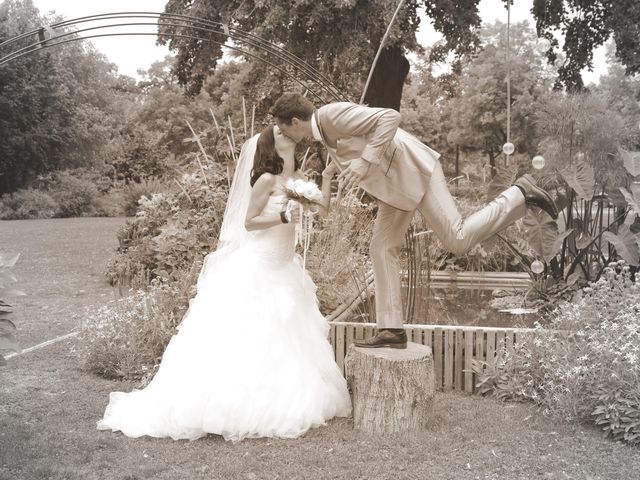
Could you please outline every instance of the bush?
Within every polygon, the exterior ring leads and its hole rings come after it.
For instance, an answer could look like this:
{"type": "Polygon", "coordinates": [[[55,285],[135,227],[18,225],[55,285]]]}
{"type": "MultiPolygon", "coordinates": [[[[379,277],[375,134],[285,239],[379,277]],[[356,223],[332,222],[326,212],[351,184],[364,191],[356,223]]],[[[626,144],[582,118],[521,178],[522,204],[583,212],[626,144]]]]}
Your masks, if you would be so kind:
{"type": "Polygon", "coordinates": [[[215,248],[224,212],[228,190],[225,174],[219,166],[213,163],[207,181],[199,174],[184,174],[179,186],[170,191],[141,197],[136,217],[125,224],[118,233],[119,247],[116,257],[111,263],[107,273],[113,283],[129,285],[134,278],[143,278],[147,279],[160,278],[168,282],[180,277],[182,271],[187,270],[215,248]]]}
{"type": "MultiPolygon", "coordinates": [[[[182,176],[170,182],[149,179],[112,190],[101,201],[113,208],[120,199],[127,209],[127,214],[136,214],[118,232],[119,249],[106,274],[119,288],[132,287],[134,293],[111,303],[87,320],[83,326],[78,347],[86,367],[94,372],[105,376],[150,379],[170,338],[196,292],[196,281],[205,255],[215,249],[228,195],[228,176],[227,165],[232,165],[232,153],[218,149],[215,155],[203,155],[204,162],[192,152],[186,155],[174,170],[185,172],[182,176]]],[[[198,145],[203,153],[204,148],[198,139],[198,145]]]]}
{"type": "Polygon", "coordinates": [[[35,189],[29,188],[19,190],[9,194],[4,194],[0,199],[0,219],[33,219],[52,218],[56,216],[59,208],[58,204],[54,198],[46,192],[35,189]]]}
{"type": "Polygon", "coordinates": [[[361,204],[357,202],[344,203],[340,205],[332,205],[329,214],[322,224],[315,227],[307,257],[306,266],[318,288],[317,293],[321,311],[325,314],[329,314],[348,298],[353,298],[364,285],[364,277],[369,269],[368,250],[373,228],[374,212],[375,204],[361,204]]]}
{"type": "Polygon", "coordinates": [[[569,421],[594,421],[609,437],[634,444],[640,444],[640,290],[638,282],[632,281],[629,269],[621,262],[607,267],[603,276],[583,290],[581,298],[560,305],[547,328],[539,326],[517,344],[513,350],[489,363],[474,363],[474,370],[479,376],[480,393],[492,392],[502,399],[534,401],[547,414],[569,421]]]}
{"type": "Polygon", "coordinates": [[[4,194],[0,200],[0,219],[30,219],[109,215],[113,210],[100,201],[108,187],[109,179],[99,172],[82,169],[75,169],[55,172],[39,177],[30,188],[19,190],[11,194],[4,194]]]}
{"type": "Polygon", "coordinates": [[[125,208],[126,198],[122,191],[118,189],[112,189],[112,190],[98,197],[95,202],[96,216],[111,217],[128,216],[125,208]]]}
{"type": "Polygon", "coordinates": [[[156,279],[146,290],[142,289],[131,292],[127,295],[112,301],[87,318],[81,327],[75,348],[85,368],[94,373],[110,378],[127,378],[131,379],[150,378],[160,362],[163,352],[188,308],[188,300],[195,295],[195,285],[200,266],[195,264],[193,269],[183,273],[181,278],[169,284],[156,279]]]}
{"type": "Polygon", "coordinates": [[[169,189],[165,183],[157,179],[151,178],[147,179],[143,179],[138,182],[133,182],[129,183],[120,189],[116,190],[121,199],[121,208],[126,216],[134,216],[140,205],[140,199],[144,197],[151,198],[153,194],[161,193],[169,189]]]}
{"type": "Polygon", "coordinates": [[[91,181],[87,179],[74,176],[67,172],[58,172],[52,175],[52,179],[48,182],[47,191],[59,206],[55,216],[65,218],[69,217],[92,216],[96,215],[96,203],[99,193],[97,186],[91,181]]]}

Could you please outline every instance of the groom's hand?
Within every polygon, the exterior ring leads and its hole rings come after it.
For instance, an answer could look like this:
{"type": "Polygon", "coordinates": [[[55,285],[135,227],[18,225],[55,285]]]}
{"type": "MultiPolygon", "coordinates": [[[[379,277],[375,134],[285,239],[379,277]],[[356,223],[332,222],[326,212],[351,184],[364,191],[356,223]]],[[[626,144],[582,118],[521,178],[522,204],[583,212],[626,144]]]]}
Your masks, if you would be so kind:
{"type": "Polygon", "coordinates": [[[361,158],[359,158],[351,161],[348,167],[338,175],[339,190],[348,192],[354,186],[358,185],[368,172],[370,166],[369,162],[361,158]]]}

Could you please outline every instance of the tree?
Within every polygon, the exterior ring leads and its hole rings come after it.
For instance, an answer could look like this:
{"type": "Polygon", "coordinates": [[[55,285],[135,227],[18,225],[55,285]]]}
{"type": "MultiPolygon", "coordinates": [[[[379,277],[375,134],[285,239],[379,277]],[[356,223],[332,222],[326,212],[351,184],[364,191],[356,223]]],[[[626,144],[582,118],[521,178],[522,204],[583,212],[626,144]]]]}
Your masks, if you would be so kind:
{"type": "MultiPolygon", "coordinates": [[[[359,100],[366,77],[397,3],[383,0],[375,0],[364,2],[352,0],[305,1],[197,0],[170,0],[165,7],[165,14],[181,14],[229,25],[279,44],[331,78],[345,96],[355,101],[359,100]]],[[[435,51],[439,59],[443,59],[452,50],[457,56],[474,50],[478,43],[473,31],[480,25],[477,6],[479,0],[410,0],[405,2],[391,32],[376,68],[366,102],[371,105],[399,108],[403,82],[409,70],[405,52],[422,50],[416,41],[415,33],[420,22],[418,10],[423,5],[437,27],[449,40],[435,51]]],[[[219,45],[189,38],[171,37],[175,34],[196,35],[196,31],[187,25],[175,27],[168,17],[160,26],[160,42],[178,52],[177,74],[181,84],[187,85],[190,93],[198,92],[210,70],[223,55],[223,50],[219,45]]],[[[211,38],[218,42],[228,39],[212,33],[211,38]]]]}
{"type": "Polygon", "coordinates": [[[640,3],[636,0],[535,0],[532,11],[536,20],[537,34],[549,40],[551,45],[546,54],[549,62],[556,62],[558,42],[553,33],[559,30],[564,36],[564,44],[562,48],[567,60],[559,66],[559,77],[555,88],[564,87],[570,90],[581,90],[584,86],[580,72],[586,67],[592,67],[594,49],[603,44],[612,37],[616,45],[616,56],[625,67],[627,75],[632,75],[640,72],[640,3]]]}
{"type": "Polygon", "coordinates": [[[452,78],[447,75],[435,76],[433,70],[433,64],[428,61],[428,55],[418,57],[415,70],[409,74],[402,99],[402,122],[401,127],[419,138],[440,153],[444,153],[450,148],[446,138],[448,129],[445,124],[446,103],[451,100],[451,86],[446,83],[452,78]]]}
{"type": "Polygon", "coordinates": [[[625,74],[625,69],[616,59],[616,49],[610,42],[607,54],[608,71],[606,75],[601,76],[599,85],[591,87],[594,92],[604,95],[607,99],[607,103],[612,111],[619,112],[624,120],[624,127],[628,132],[625,137],[631,139],[631,143],[628,147],[633,148],[636,152],[640,150],[640,100],[640,75],[630,76],[625,74]]]}
{"type": "MultiPolygon", "coordinates": [[[[362,2],[336,0],[321,2],[265,1],[261,2],[234,0],[202,1],[170,0],[166,6],[165,14],[182,14],[230,25],[278,44],[315,67],[330,77],[347,97],[354,99],[359,98],[364,76],[368,70],[395,7],[395,2],[382,1],[362,2]]],[[[199,91],[210,69],[223,55],[222,46],[186,38],[170,37],[170,34],[195,32],[191,27],[172,27],[165,21],[160,28],[160,39],[164,44],[168,40],[170,48],[178,51],[177,75],[181,84],[187,85],[190,93],[199,91]]],[[[416,1],[407,3],[398,19],[388,44],[388,49],[381,61],[381,65],[390,64],[396,66],[406,60],[400,47],[416,48],[415,29],[417,24],[416,1]]],[[[407,71],[398,71],[400,90],[407,71]]],[[[249,47],[236,39],[236,44],[244,48],[249,47]]],[[[211,35],[220,42],[220,36],[211,35]]]]}
{"type": "MultiPolygon", "coordinates": [[[[331,78],[345,96],[353,100],[360,98],[364,82],[396,3],[382,0],[362,2],[353,0],[299,1],[263,0],[169,0],[165,9],[165,14],[181,14],[229,25],[279,44],[331,78]]],[[[618,55],[630,75],[640,71],[640,4],[635,0],[598,0],[590,2],[579,0],[535,0],[532,11],[536,20],[538,35],[551,40],[551,46],[546,53],[549,63],[556,63],[558,43],[552,32],[559,30],[565,34],[564,53],[556,88],[581,89],[583,85],[580,73],[583,68],[591,66],[594,49],[613,36],[618,47],[618,55]]],[[[449,52],[454,54],[453,66],[455,72],[463,55],[476,52],[480,44],[478,33],[481,23],[478,11],[479,0],[407,0],[404,4],[374,72],[373,80],[366,101],[369,105],[399,107],[403,84],[408,71],[406,53],[422,51],[416,41],[415,33],[420,23],[419,9],[423,7],[435,30],[444,35],[445,40],[430,51],[430,61],[445,61],[449,52]]],[[[224,54],[221,46],[204,40],[172,36],[177,35],[203,35],[186,24],[177,26],[168,16],[161,24],[159,41],[178,52],[177,74],[181,84],[186,86],[191,94],[199,91],[209,71],[224,54]]],[[[209,38],[223,43],[229,39],[228,35],[210,34],[209,38]]]]}
{"type": "MultiPolygon", "coordinates": [[[[505,81],[507,77],[506,48],[506,27],[503,23],[497,22],[481,32],[483,48],[478,55],[463,62],[459,85],[460,93],[448,103],[450,130],[447,138],[450,143],[466,149],[480,150],[487,155],[492,174],[495,174],[496,158],[502,151],[502,146],[507,140],[507,94],[505,81]]],[[[535,154],[536,142],[533,117],[538,99],[550,89],[550,72],[545,70],[541,56],[535,50],[535,34],[525,21],[511,26],[510,59],[511,95],[511,140],[516,147],[516,151],[531,156],[535,154]]]]}
{"type": "MultiPolygon", "coordinates": [[[[107,62],[105,57],[90,46],[73,42],[14,60],[0,67],[0,136],[3,140],[0,144],[0,193],[10,192],[28,184],[39,175],[57,169],[95,165],[116,154],[112,151],[118,143],[112,141],[116,123],[122,118],[124,103],[115,101],[117,90],[122,83],[115,74],[115,66],[107,62]]],[[[58,19],[41,17],[31,0],[11,0],[0,3],[0,42],[58,19]]],[[[26,38],[19,47],[28,45],[34,40],[26,38]]]]}

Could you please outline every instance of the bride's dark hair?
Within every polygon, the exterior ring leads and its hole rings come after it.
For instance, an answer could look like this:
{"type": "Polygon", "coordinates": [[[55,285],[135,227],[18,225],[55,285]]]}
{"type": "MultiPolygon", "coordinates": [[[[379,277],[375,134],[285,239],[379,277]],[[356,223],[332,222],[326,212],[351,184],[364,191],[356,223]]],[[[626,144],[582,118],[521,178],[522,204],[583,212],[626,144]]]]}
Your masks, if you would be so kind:
{"type": "MultiPolygon", "coordinates": [[[[269,126],[262,131],[257,141],[252,171],[251,172],[250,183],[252,187],[263,173],[270,173],[276,175],[280,174],[283,170],[284,160],[278,154],[275,147],[275,140],[273,130],[273,126],[269,126]]],[[[300,162],[296,158],[295,163],[296,172],[300,167],[300,162]]]]}

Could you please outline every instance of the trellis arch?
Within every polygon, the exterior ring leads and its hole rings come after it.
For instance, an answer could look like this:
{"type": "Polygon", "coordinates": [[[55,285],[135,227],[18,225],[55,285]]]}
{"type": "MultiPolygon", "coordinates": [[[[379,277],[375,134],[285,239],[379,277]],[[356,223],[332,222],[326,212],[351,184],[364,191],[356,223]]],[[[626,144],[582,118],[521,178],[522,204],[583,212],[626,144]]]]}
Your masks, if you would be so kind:
{"type": "Polygon", "coordinates": [[[165,34],[169,37],[185,38],[217,44],[263,62],[279,71],[299,84],[320,101],[344,101],[348,100],[333,83],[330,79],[300,58],[281,47],[263,38],[222,23],[179,14],[148,12],[113,12],[75,18],[40,27],[12,38],[0,43],[0,56],[4,50],[9,52],[0,58],[0,67],[9,62],[45,49],[72,42],[101,37],[159,35],[153,32],[119,32],[110,30],[125,27],[157,26],[160,19],[165,26],[189,27],[195,34],[165,34]],[[308,82],[314,85],[314,88],[276,62],[292,67],[308,82]],[[106,24],[95,25],[95,22],[110,22],[106,24]],[[80,27],[66,31],[67,27],[80,27]],[[19,47],[26,42],[32,42],[25,46],[19,47]],[[229,39],[239,43],[232,44],[229,39]],[[253,49],[249,51],[245,45],[253,49]]]}

